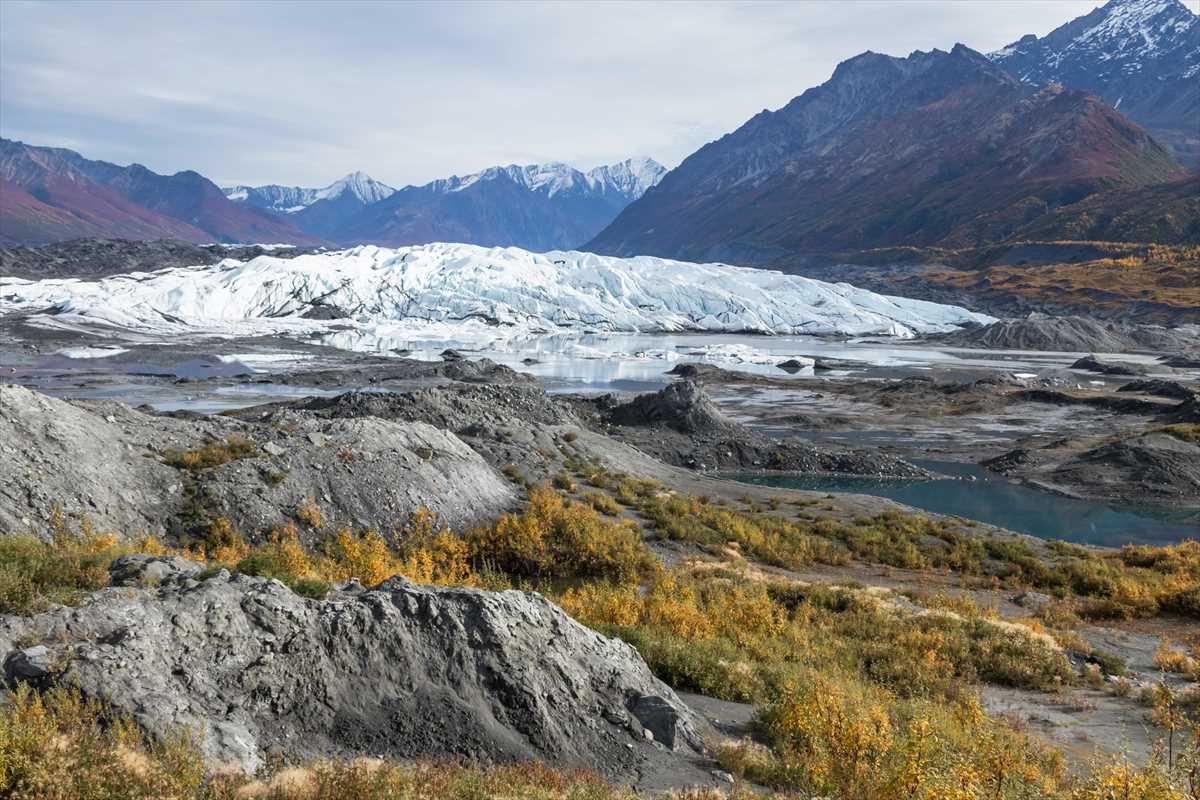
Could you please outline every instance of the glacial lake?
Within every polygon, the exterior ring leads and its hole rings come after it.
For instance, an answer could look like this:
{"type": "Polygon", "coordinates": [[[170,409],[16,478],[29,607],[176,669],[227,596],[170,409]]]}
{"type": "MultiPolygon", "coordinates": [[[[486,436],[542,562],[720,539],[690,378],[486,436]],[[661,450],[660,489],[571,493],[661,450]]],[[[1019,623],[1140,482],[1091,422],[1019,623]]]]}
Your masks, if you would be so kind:
{"type": "Polygon", "coordinates": [[[976,465],[952,462],[915,460],[916,464],[950,477],[926,481],[826,476],[788,476],[753,474],[728,475],[741,482],[775,487],[826,492],[848,492],[884,497],[921,509],[979,521],[1047,539],[1117,547],[1129,542],[1158,545],[1175,543],[1188,538],[1200,538],[1200,510],[1116,507],[1097,502],[1067,498],[1017,484],[976,465]]]}

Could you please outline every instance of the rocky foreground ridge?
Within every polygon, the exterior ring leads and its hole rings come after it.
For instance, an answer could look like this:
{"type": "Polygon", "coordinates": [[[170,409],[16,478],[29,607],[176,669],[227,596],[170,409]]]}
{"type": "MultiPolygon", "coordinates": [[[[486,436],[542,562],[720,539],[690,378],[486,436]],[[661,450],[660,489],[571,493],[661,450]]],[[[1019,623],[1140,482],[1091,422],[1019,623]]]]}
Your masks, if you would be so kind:
{"type": "Polygon", "coordinates": [[[371,588],[345,583],[322,602],[302,598],[277,581],[220,571],[209,575],[195,562],[131,555],[111,564],[112,585],[76,608],[59,606],[32,617],[0,617],[0,660],[6,682],[74,686],[129,715],[150,734],[165,738],[183,727],[203,731],[202,747],[209,762],[256,771],[271,757],[308,758],[366,755],[395,757],[468,756],[488,761],[539,759],[561,766],[590,768],[616,779],[634,779],[647,759],[682,760],[700,754],[702,723],[629,645],[591,631],[536,593],[421,587],[397,577],[371,588]]]}

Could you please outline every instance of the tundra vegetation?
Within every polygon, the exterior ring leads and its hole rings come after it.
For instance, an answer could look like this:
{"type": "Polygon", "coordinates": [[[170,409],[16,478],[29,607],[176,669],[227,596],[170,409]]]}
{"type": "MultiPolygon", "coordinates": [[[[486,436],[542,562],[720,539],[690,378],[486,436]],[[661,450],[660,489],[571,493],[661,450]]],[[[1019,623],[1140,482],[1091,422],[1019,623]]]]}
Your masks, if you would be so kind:
{"type": "MultiPolygon", "coordinates": [[[[869,800],[934,799],[1195,800],[1200,794],[1200,697],[1160,687],[1147,694],[1148,714],[1163,733],[1163,748],[1144,764],[1119,758],[1097,761],[1087,770],[1068,769],[1061,754],[1011,723],[984,714],[976,688],[985,683],[1067,695],[1082,684],[1122,689],[1120,660],[1090,650],[1070,629],[1083,619],[1139,617],[1167,613],[1200,620],[1200,543],[1103,551],[1057,543],[1040,552],[1024,540],[963,533],[959,526],[917,515],[892,513],[844,521],[819,516],[819,504],[714,500],[667,491],[662,485],[575,462],[550,485],[530,485],[523,509],[469,530],[452,531],[424,510],[393,531],[344,529],[316,539],[322,511],[311,499],[280,518],[299,519],[249,537],[218,517],[202,537],[170,547],[152,538],[126,543],[84,524],[72,531],[59,516],[48,538],[0,537],[0,612],[25,615],[53,603],[73,603],[107,584],[107,565],[124,552],[172,553],[227,569],[276,578],[307,598],[320,599],[339,581],[355,578],[370,586],[398,572],[419,583],[540,590],[582,623],[633,644],[659,678],[678,689],[756,705],[756,739],[712,741],[716,761],[738,779],[735,796],[757,783],[782,796],[869,800]],[[800,581],[786,572],[816,563],[840,565],[851,561],[952,574],[970,585],[1039,590],[1051,598],[1027,619],[1005,620],[965,595],[938,593],[902,597],[895,593],[800,581]],[[688,543],[697,554],[668,567],[654,556],[655,540],[688,543]],[[1088,656],[1081,669],[1067,657],[1070,651],[1088,656]]],[[[147,741],[131,722],[65,688],[38,693],[18,687],[0,708],[0,796],[31,798],[422,798],[431,797],[630,798],[635,795],[588,775],[558,772],[539,765],[484,766],[454,763],[391,764],[367,759],[283,766],[259,777],[205,771],[194,731],[181,730],[172,741],[147,741]]],[[[1195,674],[1198,653],[1165,647],[1155,660],[1163,670],[1195,674]]]]}

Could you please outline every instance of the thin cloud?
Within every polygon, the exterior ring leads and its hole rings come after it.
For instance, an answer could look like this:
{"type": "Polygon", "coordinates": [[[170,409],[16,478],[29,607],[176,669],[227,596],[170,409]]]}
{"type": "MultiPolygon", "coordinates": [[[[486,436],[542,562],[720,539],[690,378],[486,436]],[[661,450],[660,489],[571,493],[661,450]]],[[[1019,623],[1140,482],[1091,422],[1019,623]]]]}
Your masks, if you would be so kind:
{"type": "Polygon", "coordinates": [[[435,3],[0,2],[0,134],[40,144],[70,146],[93,158],[142,163],[160,172],[196,169],[220,182],[322,184],[357,168],[398,186],[499,164],[560,160],[584,167],[647,154],[670,166],[764,108],[774,108],[828,77],[838,62],[867,49],[902,55],[915,49],[948,48],[959,41],[986,52],[1030,32],[1041,34],[1096,7],[1096,0],[882,0],[738,3],[435,3]]]}

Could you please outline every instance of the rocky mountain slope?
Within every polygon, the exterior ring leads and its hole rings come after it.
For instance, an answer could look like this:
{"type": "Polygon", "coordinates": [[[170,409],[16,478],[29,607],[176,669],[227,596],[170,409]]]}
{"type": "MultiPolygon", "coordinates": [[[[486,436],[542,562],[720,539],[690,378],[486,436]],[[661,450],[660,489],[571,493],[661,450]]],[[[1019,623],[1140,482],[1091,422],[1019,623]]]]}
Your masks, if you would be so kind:
{"type": "Polygon", "coordinates": [[[561,163],[521,166],[493,167],[476,174],[439,180],[420,186],[405,187],[344,222],[331,234],[335,240],[347,244],[365,243],[394,246],[441,241],[497,246],[516,246],[535,251],[574,248],[598,233],[624,208],[657,183],[666,170],[651,159],[641,158],[596,168],[585,173],[561,163]]]}
{"type": "Polygon", "coordinates": [[[359,170],[323,188],[309,188],[274,185],[256,187],[234,186],[222,190],[229,199],[286,216],[290,222],[305,232],[327,239],[335,238],[337,229],[348,220],[368,206],[393,194],[396,190],[374,179],[359,170]]]}
{"type": "Polygon", "coordinates": [[[777,111],[762,111],[736,131],[700,149],[664,177],[657,189],[624,210],[586,249],[619,255],[646,254],[692,259],[718,259],[739,263],[778,263],[800,254],[894,244],[963,246],[1006,239],[1050,211],[1106,189],[1144,186],[1183,176],[1169,154],[1146,133],[1096,97],[1059,87],[1038,88],[1015,78],[982,55],[959,44],[950,51],[916,52],[904,59],[867,52],[840,64],[829,81],[802,94],[777,111]]]}
{"type": "Polygon", "coordinates": [[[1019,79],[1041,85],[1053,82],[1099,95],[1123,114],[1142,125],[1185,164],[1194,165],[1200,160],[1200,17],[1181,0],[1112,0],[1090,13],[1065,24],[1042,37],[1030,34],[988,56],[1019,79]]]}
{"type": "Polygon", "coordinates": [[[33,146],[10,140],[0,140],[0,241],[19,243],[45,243],[87,236],[144,239],[174,238],[197,243],[217,241],[225,242],[318,244],[320,239],[303,233],[291,224],[267,212],[230,201],[215,184],[193,171],[183,171],[170,176],[157,174],[138,164],[126,166],[90,160],[71,150],[33,146]]]}
{"type": "Polygon", "coordinates": [[[1200,171],[1179,180],[1148,186],[1099,193],[1044,216],[1022,230],[1022,235],[1033,240],[1050,240],[1124,242],[1147,242],[1179,245],[1200,244],[1200,171]]]}

